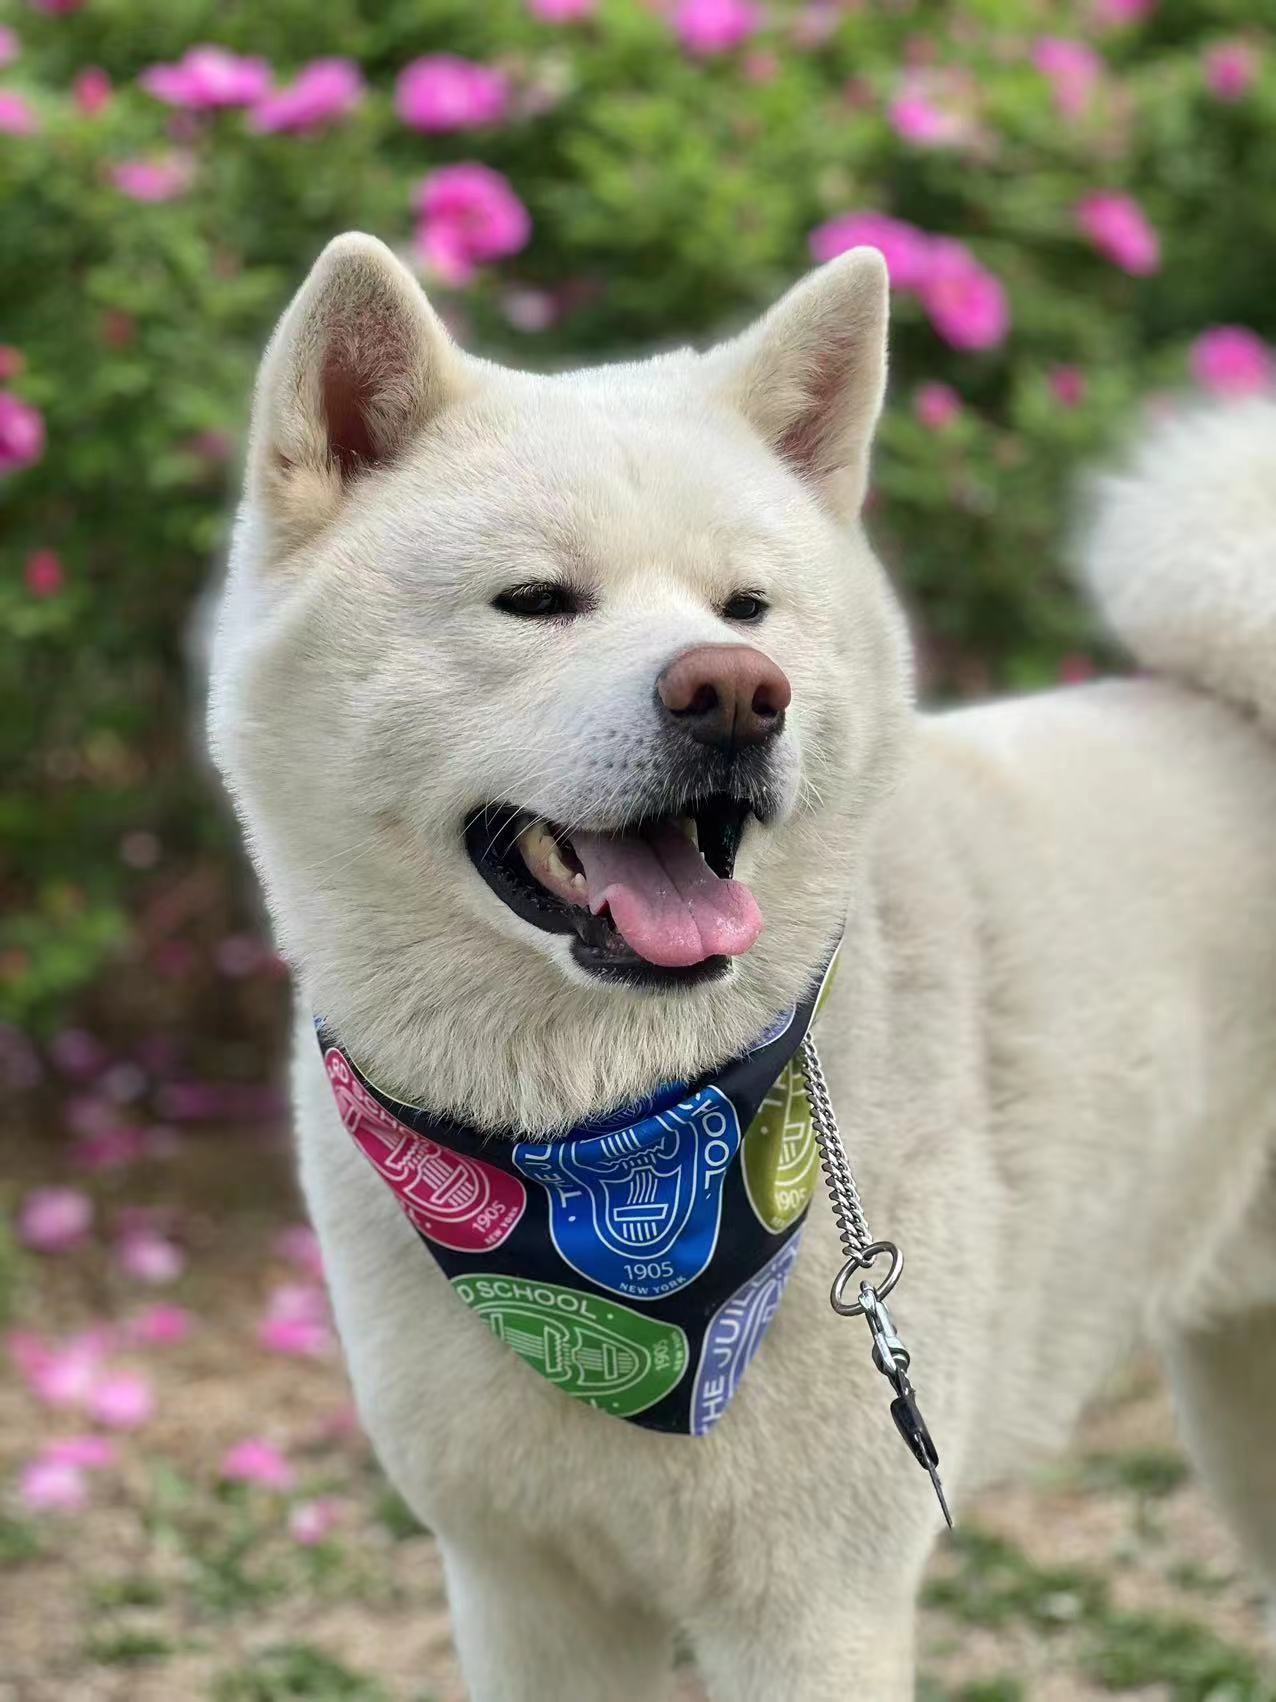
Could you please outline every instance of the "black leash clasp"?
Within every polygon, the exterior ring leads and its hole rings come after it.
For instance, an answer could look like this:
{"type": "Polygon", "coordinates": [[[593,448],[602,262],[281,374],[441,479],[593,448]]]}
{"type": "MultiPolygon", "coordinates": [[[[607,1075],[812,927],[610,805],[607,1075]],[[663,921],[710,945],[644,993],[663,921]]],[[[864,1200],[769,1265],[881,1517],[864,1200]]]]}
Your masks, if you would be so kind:
{"type": "Polygon", "coordinates": [[[898,1333],[885,1302],[869,1282],[861,1282],[858,1306],[867,1320],[872,1338],[872,1355],[875,1366],[896,1391],[889,1410],[895,1425],[916,1461],[929,1475],[947,1524],[951,1529],[953,1521],[938,1472],[939,1458],[937,1449],[916,1401],[915,1393],[907,1375],[911,1358],[898,1333]]]}

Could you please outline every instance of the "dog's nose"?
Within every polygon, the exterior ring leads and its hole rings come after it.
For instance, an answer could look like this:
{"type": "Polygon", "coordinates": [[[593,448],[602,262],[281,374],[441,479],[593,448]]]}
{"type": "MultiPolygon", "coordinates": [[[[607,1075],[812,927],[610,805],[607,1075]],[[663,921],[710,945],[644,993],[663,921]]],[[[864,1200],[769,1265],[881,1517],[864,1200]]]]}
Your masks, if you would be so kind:
{"type": "Polygon", "coordinates": [[[756,745],[778,734],[783,726],[785,709],[791,701],[791,685],[779,667],[753,646],[705,644],[690,649],[673,660],[657,678],[657,695],[666,715],[700,743],[722,749],[756,745]]]}

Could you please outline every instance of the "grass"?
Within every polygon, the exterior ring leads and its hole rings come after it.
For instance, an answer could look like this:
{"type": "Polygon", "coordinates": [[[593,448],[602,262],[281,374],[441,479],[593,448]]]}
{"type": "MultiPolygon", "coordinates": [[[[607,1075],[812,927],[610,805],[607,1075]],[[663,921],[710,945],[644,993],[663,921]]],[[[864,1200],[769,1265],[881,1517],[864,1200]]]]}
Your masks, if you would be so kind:
{"type": "Polygon", "coordinates": [[[302,1643],[286,1643],[269,1648],[243,1666],[223,1675],[214,1685],[214,1702],[287,1702],[293,1698],[307,1698],[314,1702],[390,1702],[389,1693],[374,1679],[357,1674],[313,1645],[302,1643]]]}

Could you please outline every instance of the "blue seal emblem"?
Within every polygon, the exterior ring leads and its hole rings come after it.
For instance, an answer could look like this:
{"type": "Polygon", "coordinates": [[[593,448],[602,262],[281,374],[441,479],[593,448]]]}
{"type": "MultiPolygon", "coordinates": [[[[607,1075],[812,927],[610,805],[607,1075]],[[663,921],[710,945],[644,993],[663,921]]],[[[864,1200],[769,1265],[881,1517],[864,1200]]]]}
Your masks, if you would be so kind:
{"type": "Polygon", "coordinates": [[[651,1300],[675,1292],[694,1280],[708,1266],[717,1243],[725,1175],[740,1148],[741,1129],[734,1105],[719,1088],[710,1085],[686,1100],[613,1132],[549,1143],[517,1143],[511,1157],[521,1175],[547,1189],[551,1240],[560,1257],[576,1272],[611,1292],[651,1300]]]}
{"type": "Polygon", "coordinates": [[[740,1287],[716,1312],[706,1331],[692,1399],[691,1434],[700,1436],[712,1428],[731,1399],[778,1306],[796,1258],[801,1232],[800,1227],[750,1280],[740,1287]]]}

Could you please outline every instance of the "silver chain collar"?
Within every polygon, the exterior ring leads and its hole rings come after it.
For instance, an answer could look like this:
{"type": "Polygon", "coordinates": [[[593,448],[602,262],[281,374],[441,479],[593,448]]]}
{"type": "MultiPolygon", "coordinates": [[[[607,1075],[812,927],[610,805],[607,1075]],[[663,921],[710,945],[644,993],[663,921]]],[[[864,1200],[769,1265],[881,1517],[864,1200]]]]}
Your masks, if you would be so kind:
{"type": "Polygon", "coordinates": [[[798,1051],[814,1132],[837,1229],[847,1259],[832,1283],[830,1303],[839,1316],[864,1316],[871,1332],[873,1362],[895,1390],[890,1410],[898,1431],[919,1464],[927,1471],[949,1528],[953,1523],[938,1471],[939,1455],[919,1409],[907,1374],[911,1358],[899,1337],[884,1301],[903,1273],[903,1254],[893,1242],[873,1240],[851,1169],[813,1037],[808,1030],[798,1051]],[[867,1272],[880,1257],[890,1261],[885,1277],[874,1285],[867,1272]],[[850,1303],[844,1298],[847,1284],[856,1273],[860,1274],[858,1298],[850,1303]]]}

